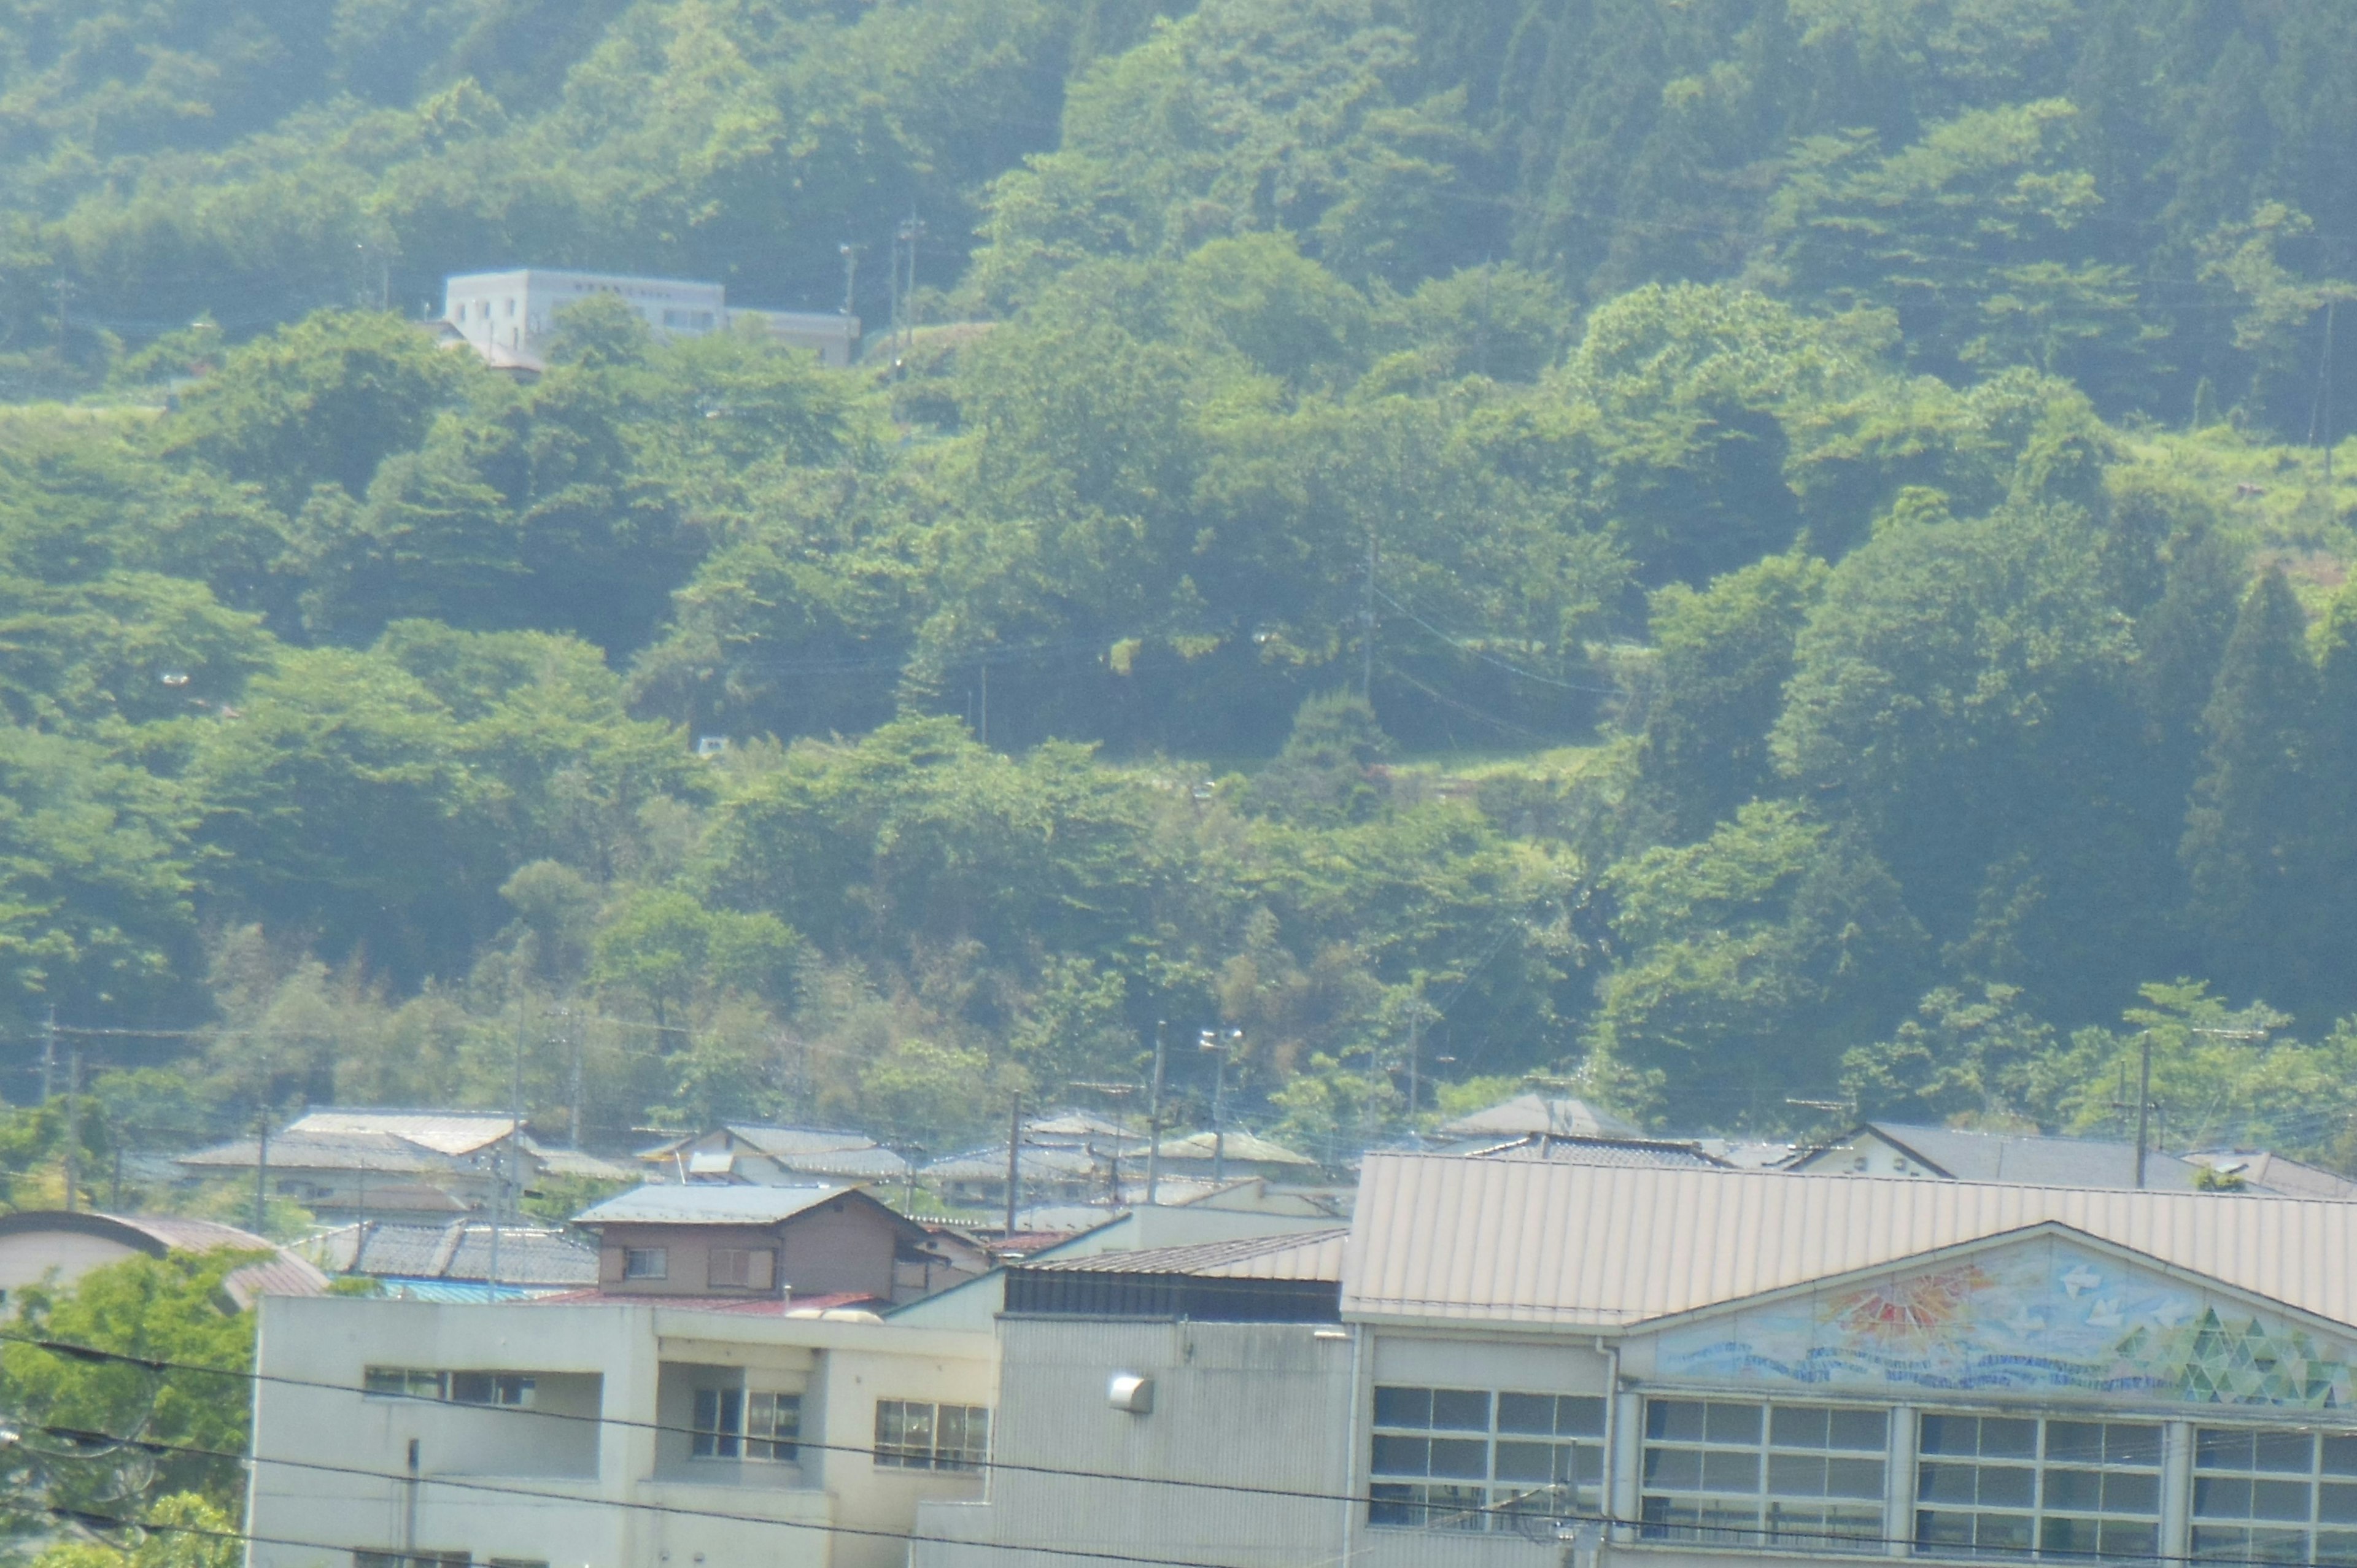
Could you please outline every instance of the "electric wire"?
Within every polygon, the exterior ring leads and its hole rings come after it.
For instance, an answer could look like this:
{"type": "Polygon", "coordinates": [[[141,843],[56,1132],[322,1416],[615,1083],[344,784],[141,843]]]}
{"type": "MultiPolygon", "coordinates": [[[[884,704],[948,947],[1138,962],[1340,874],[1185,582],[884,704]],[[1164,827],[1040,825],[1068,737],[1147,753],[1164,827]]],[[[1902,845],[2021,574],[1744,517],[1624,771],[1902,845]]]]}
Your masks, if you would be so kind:
{"type": "MultiPolygon", "coordinates": [[[[1022,1552],[1130,1564],[1142,1568],[1223,1568],[1227,1565],[1094,1549],[950,1537],[780,1519],[624,1498],[593,1498],[498,1483],[245,1455],[80,1429],[37,1425],[29,1429],[80,1444],[106,1444],[255,1466],[280,1466],[393,1482],[533,1498],[537,1499],[901,1541],[1022,1552]]],[[[1457,1505],[1351,1494],[1298,1492],[1285,1494],[1312,1501],[1381,1504],[1427,1515],[1424,1529],[1464,1529],[1464,1524],[1433,1526],[1431,1514],[1461,1521],[1477,1516],[1514,1523],[1590,1525],[1656,1532],[1678,1527],[1587,1509],[1531,1510],[1521,1506],[1552,1488],[1534,1488],[1495,1504],[1457,1505]]],[[[1910,1537],[1780,1527],[1694,1527],[1698,1532],[1744,1539],[1687,1542],[1657,1533],[1655,1539],[1674,1543],[1772,1551],[1808,1541],[1855,1550],[1867,1546],[1921,1548],[1926,1543],[1910,1537]]],[[[2216,1568],[2281,1568],[2280,1560],[2164,1552],[2110,1554],[2040,1549],[1999,1561],[2205,1564],[2216,1568]]],[[[187,1532],[337,1551],[380,1552],[384,1549],[276,1541],[250,1533],[124,1519],[60,1507],[29,1508],[0,1502],[0,1509],[117,1526],[187,1532]]],[[[1222,1483],[1217,1489],[1259,1495],[1264,1489],[1222,1483]]],[[[2278,1429],[2311,1433],[2327,1430],[2310,1423],[2278,1429]]],[[[1145,1480],[1148,1477],[1110,1477],[1120,1480],[1145,1480]]]]}

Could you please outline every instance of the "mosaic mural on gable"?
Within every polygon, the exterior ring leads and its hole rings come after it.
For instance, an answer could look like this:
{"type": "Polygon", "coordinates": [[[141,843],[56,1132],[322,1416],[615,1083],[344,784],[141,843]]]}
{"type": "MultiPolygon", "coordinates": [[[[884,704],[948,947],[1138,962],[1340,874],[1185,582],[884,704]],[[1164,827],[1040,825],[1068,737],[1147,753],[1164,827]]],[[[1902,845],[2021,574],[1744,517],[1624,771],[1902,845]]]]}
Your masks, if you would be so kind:
{"type": "Polygon", "coordinates": [[[1656,1375],[1706,1380],[1965,1391],[2072,1392],[2215,1404],[2345,1409],[2353,1403],[2352,1347],[2271,1319],[2229,1298],[2174,1282],[2060,1239],[2047,1238],[1996,1249],[1922,1272],[1811,1294],[1663,1333],[1655,1348],[1656,1375]]]}

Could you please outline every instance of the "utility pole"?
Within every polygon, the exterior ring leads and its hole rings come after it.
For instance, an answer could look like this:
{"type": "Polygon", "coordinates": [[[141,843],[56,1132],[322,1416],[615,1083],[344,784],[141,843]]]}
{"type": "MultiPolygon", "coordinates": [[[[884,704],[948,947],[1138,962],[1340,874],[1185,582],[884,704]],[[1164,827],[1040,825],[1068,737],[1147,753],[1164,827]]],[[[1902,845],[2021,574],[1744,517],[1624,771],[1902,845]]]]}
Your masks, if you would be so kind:
{"type": "Polygon", "coordinates": [[[488,1265],[490,1298],[496,1302],[500,1279],[502,1218],[508,1197],[508,1174],[511,1157],[520,1141],[522,1122],[522,1073],[528,1001],[520,993],[512,1065],[510,1132],[493,1149],[494,1185],[490,1256],[488,1265]]]}
{"type": "Polygon", "coordinates": [[[1213,1147],[1213,1181],[1215,1185],[1224,1182],[1224,1091],[1225,1069],[1229,1055],[1243,1036],[1241,1029],[1231,1030],[1223,1041],[1216,1029],[1203,1029],[1198,1037],[1200,1048],[1215,1055],[1215,1087],[1212,1116],[1213,1147]]]}
{"type": "Polygon", "coordinates": [[[1019,1194],[1019,1155],[1022,1129],[1022,1097],[1018,1094],[1013,1100],[1010,1113],[1004,1237],[1010,1240],[1015,1234],[1019,1194]]]}
{"type": "Polygon", "coordinates": [[[985,660],[981,663],[979,672],[979,716],[977,737],[979,744],[987,747],[988,692],[989,663],[985,660]]]}
{"type": "Polygon", "coordinates": [[[266,1096],[258,1112],[258,1154],[252,1230],[258,1236],[266,1236],[266,1195],[270,1112],[266,1096]]]}
{"type": "Polygon", "coordinates": [[[2147,1187],[2147,1145],[2150,1123],[2150,1089],[2152,1049],[2151,1032],[2147,1029],[2142,1034],[2139,1080],[2136,1106],[2137,1118],[2134,1173],[2134,1187],[2140,1191],[2147,1187]]]}
{"type": "Polygon", "coordinates": [[[845,279],[845,294],[840,314],[849,317],[856,312],[856,280],[861,246],[845,242],[838,247],[844,268],[845,279]]]}
{"type": "Polygon", "coordinates": [[[562,1037],[570,1048],[570,1077],[568,1101],[568,1147],[577,1153],[581,1147],[584,1089],[585,1030],[576,1030],[574,1012],[568,1008],[556,1009],[554,1015],[561,1020],[562,1037]]]}
{"type": "Polygon", "coordinates": [[[60,360],[64,359],[68,334],[68,303],[72,287],[69,279],[61,275],[55,282],[57,296],[57,352],[60,360]]]}
{"type": "Polygon", "coordinates": [[[78,1211],[77,1191],[79,1174],[78,1145],[79,1136],[79,1101],[81,1082],[81,1054],[77,1047],[70,1052],[64,1159],[65,1208],[69,1214],[78,1211]]]}
{"type": "Polygon", "coordinates": [[[1376,605],[1376,576],[1378,550],[1376,535],[1371,527],[1368,537],[1365,573],[1365,601],[1362,615],[1362,700],[1371,703],[1377,622],[1376,605]]]}
{"type": "Polygon", "coordinates": [[[56,1055],[57,1027],[55,1004],[51,1004],[47,1010],[43,1036],[44,1041],[41,1073],[41,1102],[46,1105],[52,1098],[56,1055]]]}
{"type": "Polygon", "coordinates": [[[1160,1160],[1159,1140],[1162,1133],[1161,1106],[1166,1064],[1166,1020],[1156,1021],[1152,1074],[1149,1099],[1149,1147],[1147,1160],[1146,1202],[1148,1207],[1157,1206],[1160,1160]]]}
{"type": "Polygon", "coordinates": [[[2338,297],[2328,302],[2322,400],[2323,444],[2323,469],[2328,521],[2334,515],[2332,497],[2333,475],[2333,384],[2335,328],[2338,297]]]}
{"type": "Polygon", "coordinates": [[[903,354],[912,342],[915,321],[915,296],[918,243],[926,232],[926,226],[912,208],[909,217],[901,222],[898,231],[898,240],[907,245],[907,292],[900,297],[906,301],[907,314],[905,321],[896,319],[896,327],[900,334],[901,350],[903,354]]]}
{"type": "Polygon", "coordinates": [[[1411,1123],[1418,1110],[1419,1091],[1420,1047],[1419,1033],[1421,1020],[1420,1014],[1412,1013],[1409,1025],[1408,1046],[1408,1079],[1407,1115],[1411,1123]]]}

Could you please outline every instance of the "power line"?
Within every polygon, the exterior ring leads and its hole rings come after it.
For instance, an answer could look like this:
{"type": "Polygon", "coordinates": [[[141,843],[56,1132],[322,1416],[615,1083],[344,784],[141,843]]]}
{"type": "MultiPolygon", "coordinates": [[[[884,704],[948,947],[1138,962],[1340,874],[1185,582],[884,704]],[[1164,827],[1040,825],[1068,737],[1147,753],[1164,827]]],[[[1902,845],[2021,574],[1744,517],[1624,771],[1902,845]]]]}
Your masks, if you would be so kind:
{"type": "Polygon", "coordinates": [[[76,1428],[33,1425],[24,1428],[97,1448],[120,1447],[150,1454],[207,1458],[256,1466],[274,1466],[354,1477],[532,1498],[547,1501],[819,1532],[823,1534],[893,1541],[913,1544],[965,1544],[1006,1552],[1031,1552],[1157,1568],[1222,1568],[1190,1560],[1013,1542],[972,1541],[912,1532],[786,1519],[647,1501],[546,1491],[502,1483],[328,1464],[324,1462],[244,1455],[154,1439],[129,1437],[76,1428]]]}
{"type": "MultiPolygon", "coordinates": [[[[28,1429],[100,1449],[121,1448],[223,1460],[242,1465],[280,1466],[368,1478],[642,1511],[922,1544],[958,1545],[1135,1565],[1139,1568],[1229,1568],[1189,1559],[1162,1558],[1099,1550],[949,1537],[755,1516],[624,1498],[589,1498],[497,1483],[253,1455],[74,1428],[33,1425],[28,1429]]],[[[1526,1491],[1503,1503],[1456,1506],[1366,1495],[1300,1491],[1273,1494],[1317,1501],[1387,1505],[1459,1520],[1476,1517],[1635,1529],[1663,1529],[1659,1522],[1586,1510],[1532,1510],[1523,1506],[1552,1487],[1526,1491]]],[[[335,1551],[371,1552],[382,1549],[282,1541],[246,1532],[121,1518],[60,1507],[30,1508],[0,1502],[0,1509],[123,1528],[138,1528],[335,1551]]],[[[1925,1543],[1910,1537],[1782,1528],[1731,1529],[1727,1532],[1768,1545],[1809,1542],[1860,1546],[1918,1547],[1925,1543]]],[[[2217,1568],[2281,1568],[2275,1560],[2155,1552],[2136,1554],[2137,1562],[2213,1565],[2217,1568]]],[[[1229,1492],[1272,1495],[1267,1489],[1232,1484],[1190,1483],[1229,1492]]],[[[1155,1477],[1078,1472],[1044,1472],[1150,1483],[1155,1477]]],[[[2310,1434],[2331,1430],[2312,1423],[2276,1429],[2310,1434]]]]}

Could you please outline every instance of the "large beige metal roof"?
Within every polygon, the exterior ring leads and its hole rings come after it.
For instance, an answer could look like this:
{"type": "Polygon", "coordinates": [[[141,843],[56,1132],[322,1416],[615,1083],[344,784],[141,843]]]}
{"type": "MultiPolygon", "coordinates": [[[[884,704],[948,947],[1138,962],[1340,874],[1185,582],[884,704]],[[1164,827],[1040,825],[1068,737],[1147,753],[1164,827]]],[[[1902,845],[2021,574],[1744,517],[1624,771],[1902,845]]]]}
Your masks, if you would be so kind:
{"type": "Polygon", "coordinates": [[[1892,1177],[1497,1162],[1432,1155],[1372,1155],[1365,1159],[1343,1271],[1344,1316],[1604,1328],[1689,1311],[2052,1221],[2335,1322],[2357,1325],[2357,1203],[2228,1193],[2093,1190],[1892,1177]]]}

